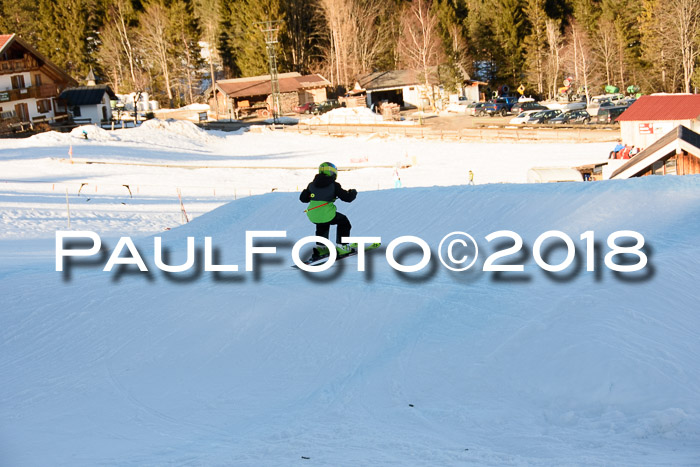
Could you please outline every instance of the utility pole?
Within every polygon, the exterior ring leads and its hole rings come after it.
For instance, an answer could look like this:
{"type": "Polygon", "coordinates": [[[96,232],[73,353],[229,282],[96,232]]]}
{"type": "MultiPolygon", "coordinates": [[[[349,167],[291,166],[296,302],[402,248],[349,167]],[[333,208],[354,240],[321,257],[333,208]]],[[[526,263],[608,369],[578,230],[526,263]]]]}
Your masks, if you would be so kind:
{"type": "Polygon", "coordinates": [[[275,46],[278,42],[277,37],[281,20],[269,21],[253,23],[260,26],[264,34],[268,56],[271,85],[272,111],[274,122],[278,124],[278,118],[281,112],[279,84],[275,46]]]}

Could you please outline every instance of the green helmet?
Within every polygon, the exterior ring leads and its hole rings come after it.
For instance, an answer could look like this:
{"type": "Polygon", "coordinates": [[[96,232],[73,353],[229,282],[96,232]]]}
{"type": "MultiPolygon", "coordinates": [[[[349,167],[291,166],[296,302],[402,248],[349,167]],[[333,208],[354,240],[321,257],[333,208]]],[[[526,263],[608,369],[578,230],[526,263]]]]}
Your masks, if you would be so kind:
{"type": "Polygon", "coordinates": [[[319,174],[324,174],[324,175],[333,177],[337,176],[337,170],[336,166],[332,163],[328,162],[323,162],[319,167],[319,174]]]}

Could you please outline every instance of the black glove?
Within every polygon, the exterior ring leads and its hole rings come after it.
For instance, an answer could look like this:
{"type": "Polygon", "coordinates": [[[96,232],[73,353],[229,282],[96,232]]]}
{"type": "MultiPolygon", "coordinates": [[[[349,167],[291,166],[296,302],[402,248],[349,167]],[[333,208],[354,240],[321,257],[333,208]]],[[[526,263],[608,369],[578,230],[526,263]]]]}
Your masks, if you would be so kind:
{"type": "Polygon", "coordinates": [[[357,190],[355,189],[351,189],[347,191],[349,192],[349,193],[354,199],[357,195],[357,190]]]}

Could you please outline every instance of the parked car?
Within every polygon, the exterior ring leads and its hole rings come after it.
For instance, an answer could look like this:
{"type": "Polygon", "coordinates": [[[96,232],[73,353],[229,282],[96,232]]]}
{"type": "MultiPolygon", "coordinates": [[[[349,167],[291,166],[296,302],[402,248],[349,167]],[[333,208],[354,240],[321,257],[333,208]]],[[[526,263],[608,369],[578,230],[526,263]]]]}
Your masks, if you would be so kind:
{"type": "Polygon", "coordinates": [[[517,103],[517,97],[499,97],[485,104],[483,108],[488,115],[492,117],[497,114],[504,116],[511,112],[511,108],[517,103]]]}
{"type": "Polygon", "coordinates": [[[596,117],[598,124],[604,124],[619,123],[615,121],[629,106],[607,106],[600,109],[596,117]]]}
{"type": "Polygon", "coordinates": [[[341,107],[340,101],[334,99],[330,99],[319,103],[315,105],[315,107],[312,112],[318,115],[323,114],[333,109],[341,107]]]}
{"type": "Polygon", "coordinates": [[[312,113],[315,107],[315,103],[313,102],[307,102],[307,103],[297,106],[294,109],[295,112],[301,114],[303,113],[306,114],[312,113]]]}
{"type": "Polygon", "coordinates": [[[534,110],[546,110],[547,108],[539,103],[532,101],[528,101],[524,102],[518,102],[511,107],[511,112],[516,115],[517,115],[525,111],[534,110]]]}
{"type": "Polygon", "coordinates": [[[589,113],[585,110],[570,110],[563,113],[549,120],[549,123],[553,124],[576,123],[581,123],[585,124],[590,123],[591,117],[589,113]]]}
{"type": "Polygon", "coordinates": [[[536,124],[547,123],[551,119],[561,114],[563,111],[556,109],[554,110],[541,110],[536,112],[528,117],[526,123],[531,124],[536,124]]]}
{"type": "Polygon", "coordinates": [[[520,113],[509,121],[509,124],[522,124],[526,123],[529,117],[535,113],[542,111],[540,110],[527,110],[520,113]]]}
{"type": "Polygon", "coordinates": [[[480,102],[475,102],[477,103],[472,103],[468,104],[466,111],[466,115],[478,116],[486,115],[483,108],[485,104],[486,103],[480,102]]]}
{"type": "Polygon", "coordinates": [[[597,102],[592,102],[587,108],[588,113],[593,117],[597,117],[600,110],[604,108],[615,107],[617,104],[610,100],[604,100],[597,102]]]}

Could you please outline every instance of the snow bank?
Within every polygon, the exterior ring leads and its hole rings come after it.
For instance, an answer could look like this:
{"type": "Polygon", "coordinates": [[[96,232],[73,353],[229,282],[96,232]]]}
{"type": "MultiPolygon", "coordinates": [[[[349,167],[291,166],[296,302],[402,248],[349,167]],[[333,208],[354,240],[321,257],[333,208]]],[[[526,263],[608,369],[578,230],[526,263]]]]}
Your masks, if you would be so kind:
{"type": "MultiPolygon", "coordinates": [[[[291,125],[299,123],[299,119],[291,117],[281,116],[277,118],[278,122],[277,123],[285,124],[289,124],[291,125]]],[[[264,122],[268,124],[272,124],[276,123],[274,119],[275,118],[271,118],[264,121],[264,122]]]]}

